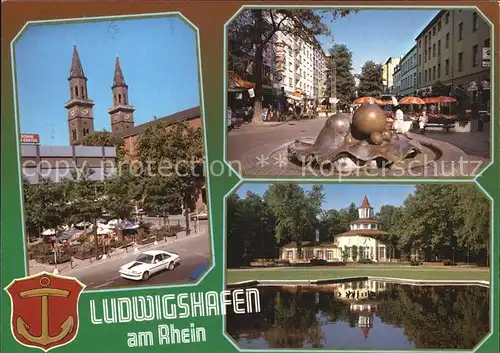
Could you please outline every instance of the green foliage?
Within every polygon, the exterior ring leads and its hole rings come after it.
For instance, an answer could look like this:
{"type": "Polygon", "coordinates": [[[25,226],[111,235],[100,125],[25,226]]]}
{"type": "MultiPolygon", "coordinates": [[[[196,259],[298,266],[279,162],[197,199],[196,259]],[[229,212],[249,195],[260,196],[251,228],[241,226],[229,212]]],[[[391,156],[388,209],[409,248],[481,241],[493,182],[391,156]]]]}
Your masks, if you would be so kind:
{"type": "Polygon", "coordinates": [[[410,260],[410,266],[418,266],[423,265],[421,264],[423,263],[418,260],[410,260]]]}
{"type": "MultiPolygon", "coordinates": [[[[260,119],[261,111],[261,92],[263,81],[262,68],[264,60],[270,51],[270,44],[286,45],[286,43],[278,43],[276,39],[276,33],[281,32],[299,39],[303,42],[317,45],[314,35],[330,35],[330,31],[324,19],[328,18],[330,20],[346,16],[351,10],[325,10],[317,11],[301,9],[252,9],[241,12],[231,23],[228,27],[228,69],[240,73],[244,73],[251,63],[255,69],[250,80],[255,83],[256,95],[254,110],[254,120],[260,119]]],[[[298,48],[289,48],[294,51],[298,48]]]]}
{"type": "Polygon", "coordinates": [[[348,261],[350,254],[347,248],[348,247],[344,247],[344,249],[342,251],[342,259],[344,263],[348,261]]]}
{"type": "Polygon", "coordinates": [[[443,96],[449,96],[450,92],[450,88],[447,86],[441,81],[438,81],[432,85],[432,89],[431,89],[433,98],[434,97],[443,96]]]}
{"type": "MultiPolygon", "coordinates": [[[[147,128],[139,136],[137,145],[138,149],[138,156],[144,167],[139,171],[141,195],[142,200],[151,210],[168,213],[173,210],[178,210],[182,204],[186,209],[193,208],[204,182],[204,174],[197,171],[203,168],[203,151],[201,129],[194,129],[184,122],[173,124],[159,122],[147,128]]],[[[189,220],[186,215],[186,223],[189,224],[189,220]]]]}
{"type": "Polygon", "coordinates": [[[91,134],[87,135],[83,140],[82,144],[85,146],[97,146],[112,147],[116,147],[117,159],[119,161],[123,161],[125,153],[124,148],[124,142],[123,138],[118,137],[109,132],[105,131],[96,131],[91,134]]]}
{"type": "Polygon", "coordinates": [[[227,242],[228,246],[227,261],[229,267],[235,267],[246,265],[255,258],[277,257],[277,243],[274,237],[275,227],[275,221],[267,204],[259,195],[252,193],[248,193],[245,198],[241,198],[236,194],[232,195],[228,200],[227,215],[227,242]]]}
{"type": "Polygon", "coordinates": [[[279,243],[296,241],[300,249],[302,241],[312,239],[317,223],[317,217],[321,211],[321,205],[324,198],[323,189],[321,185],[314,185],[311,191],[306,191],[296,184],[272,184],[265,193],[264,198],[272,213],[276,220],[276,238],[279,243]]]}
{"type": "Polygon", "coordinates": [[[357,261],[358,257],[358,247],[355,245],[353,245],[352,248],[352,261],[357,261]]]}
{"type": "Polygon", "coordinates": [[[365,63],[362,68],[362,71],[359,77],[359,81],[358,92],[359,97],[367,96],[372,97],[380,97],[382,93],[383,89],[382,70],[382,65],[370,60],[365,63]]]}
{"type": "MultiPolygon", "coordinates": [[[[327,60],[327,68],[331,72],[335,66],[336,77],[336,96],[341,104],[349,104],[356,88],[355,79],[352,73],[353,68],[352,65],[352,53],[345,44],[334,44],[332,48],[329,49],[330,60],[327,60]]],[[[331,96],[331,89],[332,81],[330,76],[325,83],[326,88],[325,91],[325,96],[331,96]]]]}

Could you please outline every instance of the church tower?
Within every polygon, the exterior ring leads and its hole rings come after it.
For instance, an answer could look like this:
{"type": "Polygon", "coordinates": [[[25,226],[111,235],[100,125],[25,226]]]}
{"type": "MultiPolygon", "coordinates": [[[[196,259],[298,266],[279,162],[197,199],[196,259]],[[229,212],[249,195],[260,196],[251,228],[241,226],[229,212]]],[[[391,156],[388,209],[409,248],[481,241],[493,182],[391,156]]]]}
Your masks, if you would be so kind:
{"type": "Polygon", "coordinates": [[[368,200],[366,194],[359,209],[358,207],[358,214],[360,219],[372,219],[373,215],[373,209],[370,204],[368,200]]]}
{"type": "Polygon", "coordinates": [[[118,56],[116,59],[114,78],[112,89],[113,95],[113,107],[108,110],[111,118],[111,132],[117,132],[134,126],[134,119],[133,114],[135,110],[134,106],[129,105],[128,88],[124,78],[118,56]]]}
{"type": "Polygon", "coordinates": [[[87,88],[87,79],[84,73],[76,46],[75,44],[73,51],[72,61],[69,78],[70,99],[65,106],[67,110],[70,142],[71,145],[76,145],[81,144],[84,138],[88,135],[94,132],[93,108],[94,104],[92,100],[88,99],[87,88]]]}

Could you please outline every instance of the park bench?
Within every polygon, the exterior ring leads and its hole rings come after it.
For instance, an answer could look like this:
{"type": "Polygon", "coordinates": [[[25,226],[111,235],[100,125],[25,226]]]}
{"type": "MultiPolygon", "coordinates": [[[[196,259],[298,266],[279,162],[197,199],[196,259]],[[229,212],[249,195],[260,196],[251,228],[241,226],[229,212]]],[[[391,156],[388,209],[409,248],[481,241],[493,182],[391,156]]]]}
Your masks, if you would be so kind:
{"type": "Polygon", "coordinates": [[[424,131],[429,127],[439,127],[447,131],[445,132],[449,132],[449,129],[454,127],[454,121],[450,119],[442,118],[429,118],[427,123],[426,123],[424,131]]]}

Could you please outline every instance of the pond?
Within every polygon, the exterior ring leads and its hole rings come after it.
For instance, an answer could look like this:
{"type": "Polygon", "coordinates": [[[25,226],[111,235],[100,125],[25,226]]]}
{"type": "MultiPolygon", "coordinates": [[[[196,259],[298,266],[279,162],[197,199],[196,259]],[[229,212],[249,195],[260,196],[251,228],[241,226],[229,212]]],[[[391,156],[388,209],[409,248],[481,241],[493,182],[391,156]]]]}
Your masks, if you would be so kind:
{"type": "Polygon", "coordinates": [[[415,286],[372,281],[364,281],[310,286],[260,286],[261,312],[249,314],[235,314],[229,309],[226,321],[227,332],[241,348],[308,348],[355,349],[472,349],[489,333],[489,288],[480,286],[415,286]]]}

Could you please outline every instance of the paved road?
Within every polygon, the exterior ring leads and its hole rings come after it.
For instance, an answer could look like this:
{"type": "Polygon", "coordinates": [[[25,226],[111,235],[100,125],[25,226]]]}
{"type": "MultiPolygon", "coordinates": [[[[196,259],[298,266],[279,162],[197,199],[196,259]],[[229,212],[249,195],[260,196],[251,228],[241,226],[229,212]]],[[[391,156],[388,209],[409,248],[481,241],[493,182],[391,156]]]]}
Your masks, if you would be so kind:
{"type": "Polygon", "coordinates": [[[208,223],[205,221],[200,221],[200,228],[206,230],[200,235],[194,235],[187,237],[181,237],[177,240],[173,239],[165,244],[163,243],[153,248],[156,250],[163,250],[176,252],[180,254],[180,265],[175,270],[162,272],[153,276],[146,282],[137,282],[128,280],[121,278],[118,272],[120,266],[135,259],[138,253],[131,252],[108,259],[99,260],[101,263],[88,268],[84,268],[75,270],[69,275],[77,278],[86,285],[88,290],[97,289],[106,289],[142,285],[164,285],[174,283],[184,283],[188,281],[190,276],[202,265],[210,262],[210,237],[208,229],[208,223]]]}
{"type": "MultiPolygon", "coordinates": [[[[326,118],[316,118],[318,119],[296,121],[276,126],[245,125],[228,133],[227,159],[235,169],[243,176],[274,177],[278,176],[299,177],[340,177],[334,170],[320,170],[306,166],[302,166],[289,162],[286,153],[286,146],[298,138],[310,137],[314,139],[325,124],[326,118]]],[[[475,174],[480,170],[480,166],[487,162],[489,141],[488,132],[485,127],[485,132],[457,133],[438,132],[423,136],[412,134],[411,139],[421,143],[426,143],[438,148],[440,152],[440,159],[434,163],[434,153],[424,146],[425,151],[413,161],[411,171],[407,169],[391,171],[387,168],[383,170],[357,171],[350,175],[345,173],[342,177],[362,176],[366,177],[383,176],[430,176],[469,176],[475,174]]]]}
{"type": "Polygon", "coordinates": [[[227,144],[227,161],[242,161],[242,164],[247,164],[249,161],[247,156],[251,156],[252,162],[256,162],[255,157],[263,153],[270,153],[269,145],[277,147],[284,141],[292,141],[299,137],[306,136],[315,137],[323,127],[327,118],[315,118],[317,119],[294,121],[285,124],[276,126],[242,125],[240,128],[232,130],[228,135],[227,144]]]}

